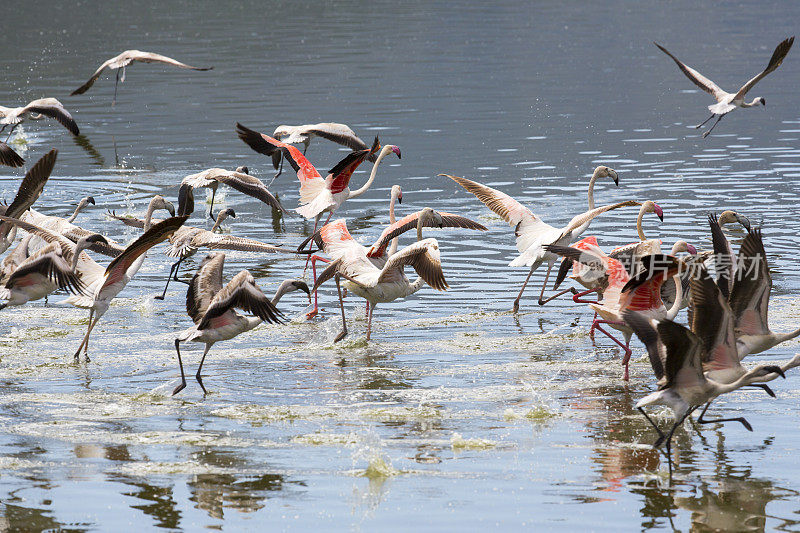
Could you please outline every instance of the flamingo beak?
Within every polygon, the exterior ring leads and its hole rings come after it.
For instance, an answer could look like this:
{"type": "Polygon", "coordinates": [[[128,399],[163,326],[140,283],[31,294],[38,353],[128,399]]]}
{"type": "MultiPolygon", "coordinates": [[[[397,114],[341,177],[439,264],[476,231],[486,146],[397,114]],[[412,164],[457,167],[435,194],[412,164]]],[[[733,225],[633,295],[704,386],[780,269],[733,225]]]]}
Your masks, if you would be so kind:
{"type": "Polygon", "coordinates": [[[656,204],[654,208],[654,211],[655,213],[662,222],[664,217],[662,208],[656,204]]]}
{"type": "Polygon", "coordinates": [[[402,200],[403,198],[402,193],[398,196],[397,201],[398,199],[398,203],[402,204],[402,200]]]}
{"type": "Polygon", "coordinates": [[[779,366],[771,365],[769,366],[764,367],[764,369],[772,373],[776,373],[785,379],[785,375],[783,371],[779,366]]]}
{"type": "Polygon", "coordinates": [[[746,230],[750,231],[751,227],[751,224],[748,218],[744,216],[736,214],[736,219],[746,230]]]}
{"type": "Polygon", "coordinates": [[[687,252],[691,255],[697,255],[697,251],[696,247],[692,245],[687,243],[687,252]]]}
{"type": "Polygon", "coordinates": [[[392,151],[396,154],[399,159],[401,159],[401,152],[398,146],[392,145],[392,151]]]}
{"type": "Polygon", "coordinates": [[[87,198],[87,202],[93,205],[96,205],[95,200],[92,196],[88,196],[87,198]]]}

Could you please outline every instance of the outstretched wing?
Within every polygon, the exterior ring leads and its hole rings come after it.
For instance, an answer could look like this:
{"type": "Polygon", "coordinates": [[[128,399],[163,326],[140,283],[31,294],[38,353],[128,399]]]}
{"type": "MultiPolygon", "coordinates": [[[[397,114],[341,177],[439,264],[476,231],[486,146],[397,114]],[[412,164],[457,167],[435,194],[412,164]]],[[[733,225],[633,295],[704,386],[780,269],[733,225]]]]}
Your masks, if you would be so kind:
{"type": "Polygon", "coordinates": [[[654,42],[655,45],[663,52],[673,59],[683,73],[697,86],[714,97],[718,102],[727,94],[711,80],[707,78],[694,69],[688,66],[679,60],[672,54],[662,46],[654,42]]]}
{"type": "Polygon", "coordinates": [[[233,171],[225,171],[212,174],[212,178],[241,192],[255,198],[272,207],[286,213],[288,212],[281,204],[277,198],[269,191],[262,181],[255,177],[247,174],[233,171]]]}
{"type": "Polygon", "coordinates": [[[448,286],[443,274],[438,243],[436,239],[428,238],[417,242],[399,251],[391,257],[383,268],[378,279],[378,284],[397,274],[398,269],[401,273],[404,266],[409,265],[413,267],[416,272],[428,285],[437,290],[446,290],[448,286]]]}
{"type": "Polygon", "coordinates": [[[344,124],[336,123],[319,123],[310,126],[306,131],[307,134],[317,136],[333,142],[347,147],[353,150],[363,150],[368,148],[365,142],[358,137],[350,127],[344,124]]]}
{"type": "Polygon", "coordinates": [[[634,332],[646,347],[651,365],[657,380],[661,381],[665,377],[666,350],[659,338],[658,332],[648,318],[637,312],[627,310],[623,312],[623,318],[625,322],[634,332]]]}
{"type": "Polygon", "coordinates": [[[380,148],[380,143],[376,135],[372,148],[352,152],[346,156],[329,171],[328,178],[330,178],[330,183],[329,187],[332,194],[340,192],[349,186],[349,182],[354,172],[368,156],[377,152],[380,148]]]}
{"type": "Polygon", "coordinates": [[[9,145],[4,142],[0,141],[0,164],[12,167],[14,168],[22,166],[24,163],[24,159],[15,152],[9,145]]]}
{"type": "Polygon", "coordinates": [[[794,36],[781,42],[775,49],[767,66],[762,72],[755,76],[742,86],[736,94],[734,99],[743,99],[749,90],[757,83],[766,76],[777,69],[779,67],[791,48],[794,40],[794,36]]]}
{"type": "Polygon", "coordinates": [[[700,338],[705,349],[703,362],[706,371],[737,367],[739,363],[734,332],[734,318],[729,305],[714,281],[703,266],[699,265],[696,273],[690,279],[690,291],[693,310],[691,318],[691,331],[700,338]]]}
{"type": "Polygon", "coordinates": [[[284,143],[276,139],[250,129],[237,122],[236,127],[236,132],[240,139],[257,152],[269,156],[273,156],[277,151],[281,151],[294,170],[295,170],[301,183],[301,188],[307,181],[319,179],[322,182],[322,178],[317,170],[299,150],[293,146],[284,143]]]}
{"type": "Polygon", "coordinates": [[[66,261],[61,252],[62,250],[58,243],[51,243],[23,261],[11,275],[5,285],[6,288],[11,289],[18,285],[26,285],[30,282],[25,279],[31,275],[41,276],[48,279],[59,288],[74,294],[81,293],[84,289],[84,285],[78,274],[72,271],[70,264],[66,261]]]}
{"type": "Polygon", "coordinates": [[[221,290],[214,296],[197,328],[201,330],[212,325],[214,319],[235,308],[240,309],[252,314],[269,323],[281,323],[283,315],[271,302],[258,286],[252,274],[246,270],[242,270],[221,290]]]}
{"type": "MultiPolygon", "coordinates": [[[[18,218],[26,211],[27,211],[40,195],[54,167],[58,152],[55,148],[44,156],[38,161],[34,165],[26,174],[23,179],[16,195],[12,202],[5,210],[5,216],[12,218],[18,218]]],[[[12,227],[7,224],[0,224],[0,240],[5,239],[12,227]]]]}
{"type": "MultiPolygon", "coordinates": [[[[80,95],[86,92],[91,87],[107,68],[111,67],[114,63],[118,61],[122,55],[121,53],[120,55],[105,61],[82,86],[70,93],[70,96],[80,95]]],[[[117,65],[112,68],[119,68],[117,65]]]]}
{"type": "MultiPolygon", "coordinates": [[[[418,226],[420,214],[423,212],[421,210],[404,217],[384,229],[380,237],[370,248],[367,253],[368,257],[381,257],[393,239],[410,230],[414,229],[418,226]]],[[[488,228],[470,219],[459,215],[443,212],[438,212],[442,220],[442,227],[472,229],[486,232],[488,228]]],[[[423,219],[423,227],[436,227],[433,219],[423,219]]]]}
{"type": "Polygon", "coordinates": [[[79,135],[80,132],[77,124],[71,115],[56,98],[44,98],[31,101],[23,110],[23,112],[32,113],[39,113],[45,116],[55,119],[74,135],[79,135]]]}
{"type": "Polygon", "coordinates": [[[552,232],[559,232],[556,228],[544,222],[526,207],[505,193],[465,178],[444,174],[439,174],[453,180],[475,196],[491,210],[501,217],[511,226],[516,227],[516,243],[519,251],[524,252],[545,233],[552,232]]]}
{"type": "Polygon", "coordinates": [[[144,52],[136,50],[130,50],[125,53],[131,61],[138,61],[148,63],[156,62],[165,64],[185,69],[190,69],[200,71],[205,71],[212,70],[214,67],[196,67],[185,64],[174,59],[160,54],[149,52],[144,52]]]}
{"type": "Polygon", "coordinates": [[[186,298],[186,307],[187,313],[192,319],[195,324],[199,324],[216,294],[222,290],[222,279],[225,253],[211,253],[202,261],[197,271],[190,282],[186,298]]]}
{"type": "Polygon", "coordinates": [[[768,309],[769,299],[772,283],[760,228],[754,228],[749,231],[742,244],[737,261],[737,268],[729,300],[735,319],[735,327],[740,333],[750,335],[760,335],[769,334],[768,319],[768,309]]]}
{"type": "Polygon", "coordinates": [[[660,339],[664,344],[666,351],[665,375],[666,379],[665,387],[675,387],[683,389],[689,389],[693,387],[700,387],[706,381],[703,373],[702,360],[706,358],[702,341],[688,329],[670,320],[660,320],[657,329],[660,339]]]}

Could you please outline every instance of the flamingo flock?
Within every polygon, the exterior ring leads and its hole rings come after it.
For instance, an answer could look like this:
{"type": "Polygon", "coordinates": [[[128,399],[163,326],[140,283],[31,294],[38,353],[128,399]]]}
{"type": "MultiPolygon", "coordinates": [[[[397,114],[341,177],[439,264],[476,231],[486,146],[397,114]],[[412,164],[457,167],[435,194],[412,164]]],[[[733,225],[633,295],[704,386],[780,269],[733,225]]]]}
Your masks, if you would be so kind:
{"type": "MultiPolygon", "coordinates": [[[[26,172],[11,203],[0,207],[0,253],[10,249],[0,266],[0,309],[39,300],[59,291],[70,293],[64,302],[89,311],[87,330],[73,357],[88,360],[89,339],[99,320],[141,267],[151,249],[168,240],[167,256],[175,259],[158,300],[165,300],[170,281],[187,283],[186,311],[193,324],[173,340],[181,379],[171,394],[176,395],[187,386],[180,345],[191,341],[206,345],[194,377],[205,395],[207,391],[201,372],[211,346],[259,327],[260,323],[283,324],[288,318],[278,307],[284,295],[299,290],[308,298],[307,322],[319,317],[318,289],[333,279],[342,324],[333,344],[348,336],[346,293],[366,301],[366,341],[372,341],[375,307],[414,296],[425,288],[447,291],[447,259],[436,237],[422,235],[428,228],[487,231],[488,227],[466,216],[425,207],[398,219],[394,213],[404,194],[397,184],[390,188],[387,224],[373,245],[365,246],[351,234],[347,219],[340,216],[348,200],[364,195],[376,181],[380,162],[391,154],[401,157],[400,147],[375,139],[368,145],[346,124],[328,122],[297,126],[278,125],[270,136],[236,122],[235,133],[250,150],[268,157],[277,173],[267,185],[243,166],[231,171],[214,167],[186,175],[178,185],[177,206],[159,194],[152,197],[143,216],[108,214],[110,218],[142,232],[126,245],[75,224],[80,211],[95,203],[93,196],[82,199],[70,218],[43,215],[32,209],[56,167],[57,150],[50,150],[26,172]],[[212,213],[218,186],[224,185],[261,201],[279,215],[314,221],[310,236],[292,249],[222,232],[223,221],[237,217],[232,207],[212,213]],[[217,250],[233,250],[298,261],[298,278],[283,280],[274,296],[268,299],[249,270],[243,270],[223,283],[225,253],[217,250]],[[305,155],[314,137],[337,143],[351,150],[324,175],[305,155]],[[269,188],[288,162],[298,179],[298,207],[289,211],[269,188]],[[210,229],[184,225],[195,212],[194,194],[197,188],[211,189],[210,229]],[[180,265],[202,248],[210,250],[188,282],[178,277],[180,265]],[[367,162],[373,163],[367,180],[358,189],[349,187],[357,169],[367,162]],[[405,233],[416,230],[416,240],[402,247],[398,243],[405,233]],[[111,261],[103,267],[89,253],[109,256],[111,261]],[[156,211],[167,211],[169,218],[155,219],[156,211]],[[304,280],[309,262],[312,270],[310,283],[304,280]],[[408,266],[416,273],[416,279],[407,278],[408,266]],[[318,275],[317,262],[327,263],[318,275]]],[[[635,403],[657,433],[656,449],[664,445],[671,475],[672,436],[686,418],[702,406],[699,423],[736,421],[753,431],[745,417],[704,419],[714,399],[743,387],[756,387],[773,396],[769,383],[800,364],[800,355],[782,364],[745,366],[743,359],[800,336],[800,329],[777,334],[768,327],[768,311],[772,281],[761,227],[753,226],[745,215],[729,210],[707,216],[712,249],[703,251],[680,239],[664,254],[662,240],[645,236],[644,223],[664,219],[664,209],[651,199],[631,199],[597,206],[593,195],[596,182],[607,179],[619,186],[619,174],[604,164],[594,169],[588,182],[586,210],[551,226],[524,204],[500,190],[468,178],[442,173],[442,184],[453,183],[468,193],[511,227],[518,254],[507,266],[528,271],[509,312],[519,313],[525,290],[537,268],[547,264],[536,302],[542,306],[567,293],[594,314],[588,334],[602,333],[622,349],[622,382],[630,381],[631,339],[638,336],[647,352],[658,389],[635,403]],[[593,220],[615,210],[628,210],[639,240],[607,250],[597,235],[583,237],[593,220]],[[726,237],[723,225],[739,223],[747,233],[737,255],[726,237]],[[674,414],[671,426],[663,430],[645,407],[666,405],[674,414]],[[553,270],[559,262],[551,296],[545,294],[553,270]],[[582,286],[558,289],[568,278],[582,286]],[[683,309],[687,309],[687,325],[676,322],[683,309]]],[[[709,108],[716,120],[704,137],[733,109],[766,105],[762,97],[747,103],[743,99],[756,83],[781,65],[793,43],[793,37],[778,45],[767,67],[735,93],[727,93],[659,45],[689,79],[718,100],[709,108]]],[[[19,108],[0,107],[0,132],[10,125],[9,138],[21,121],[54,118],[75,136],[79,126],[59,100],[44,97],[19,108]]],[[[204,71],[159,54],[129,50],[103,63],[73,95],[84,94],[108,68],[117,71],[114,99],[127,66],[136,61],[204,71]]],[[[25,163],[5,142],[0,143],[0,162],[13,168],[25,163]]]]}

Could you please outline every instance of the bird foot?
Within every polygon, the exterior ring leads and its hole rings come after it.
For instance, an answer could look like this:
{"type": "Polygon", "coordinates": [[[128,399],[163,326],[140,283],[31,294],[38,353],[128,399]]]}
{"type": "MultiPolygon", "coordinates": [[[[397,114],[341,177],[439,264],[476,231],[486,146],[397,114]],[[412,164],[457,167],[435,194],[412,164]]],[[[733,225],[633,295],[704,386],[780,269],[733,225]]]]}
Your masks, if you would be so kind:
{"type": "Polygon", "coordinates": [[[343,329],[336,337],[334,340],[334,343],[336,343],[342,340],[348,333],[346,329],[343,329]]]}
{"type": "Polygon", "coordinates": [[[519,309],[519,300],[515,300],[513,304],[512,311],[514,314],[518,313],[519,309]]]}
{"type": "Polygon", "coordinates": [[[164,295],[158,295],[154,296],[154,299],[159,300],[164,300],[164,295]]]}
{"type": "Polygon", "coordinates": [[[185,379],[182,383],[175,387],[175,388],[172,393],[172,396],[176,395],[177,393],[181,391],[186,387],[186,384],[185,379]]]}
{"type": "Polygon", "coordinates": [[[208,394],[208,393],[205,387],[204,386],[201,375],[200,374],[196,374],[196,379],[200,386],[203,391],[204,396],[208,394]]]}
{"type": "Polygon", "coordinates": [[[317,316],[318,314],[318,309],[314,309],[306,313],[305,318],[306,316],[306,320],[310,320],[317,316]]]}
{"type": "Polygon", "coordinates": [[[707,131],[702,134],[702,138],[706,138],[710,133],[710,131],[707,131]]]}

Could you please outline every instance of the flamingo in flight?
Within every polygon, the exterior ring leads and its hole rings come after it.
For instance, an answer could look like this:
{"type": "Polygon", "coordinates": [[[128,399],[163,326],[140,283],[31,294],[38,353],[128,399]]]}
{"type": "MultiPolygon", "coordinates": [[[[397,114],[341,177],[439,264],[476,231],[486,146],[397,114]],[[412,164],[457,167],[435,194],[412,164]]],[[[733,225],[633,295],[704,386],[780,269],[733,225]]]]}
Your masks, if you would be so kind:
{"type": "MultiPolygon", "coordinates": [[[[53,149],[35,163],[23,178],[17,193],[10,205],[6,206],[0,206],[0,214],[10,218],[19,219],[33,204],[39,198],[56,162],[58,151],[53,149]]],[[[0,254],[8,249],[16,238],[17,228],[14,224],[7,223],[0,223],[0,254]]]]}
{"type": "Polygon", "coordinates": [[[793,45],[794,36],[781,42],[776,48],[766,68],[747,82],[735,93],[727,93],[712,81],[679,60],[660,44],[654,43],[659,49],[670,57],[684,74],[697,86],[714,97],[718,103],[707,107],[712,113],[709,118],[694,128],[700,128],[716,116],[716,120],[709,130],[703,133],[703,138],[707,137],[725,115],[737,108],[751,108],[759,105],[766,106],[766,100],[762,97],[755,98],[749,103],[745,101],[746,94],[762,79],[779,67],[793,45]]]}
{"type": "MultiPolygon", "coordinates": [[[[692,412],[702,405],[722,395],[758,381],[773,374],[784,375],[781,367],[773,365],[760,365],[750,370],[731,383],[719,383],[704,376],[702,361],[708,358],[703,340],[690,330],[668,319],[655,320],[632,311],[626,311],[623,318],[646,346],[654,373],[658,381],[658,390],[639,400],[635,406],[645,417],[658,433],[659,438],[653,446],[657,447],[666,441],[666,453],[671,479],[672,473],[671,442],[674,432],[692,412]],[[673,411],[673,423],[666,435],[643,409],[650,405],[665,405],[673,411]]],[[[743,418],[739,422],[747,423],[743,418]]]]}
{"type": "Polygon", "coordinates": [[[6,140],[12,135],[14,131],[25,119],[38,120],[45,116],[53,118],[57,121],[74,135],[80,135],[79,127],[71,115],[57,99],[53,98],[43,98],[32,101],[25,106],[15,108],[0,106],[0,123],[2,126],[0,133],[4,131],[7,126],[12,125],[11,129],[6,140]]]}
{"type": "Polygon", "coordinates": [[[205,348],[195,377],[205,395],[207,393],[201,375],[203,363],[211,347],[217,342],[231,339],[242,333],[253,329],[263,322],[272,323],[280,323],[283,316],[276,306],[284,294],[300,289],[310,295],[309,288],[305,282],[296,280],[285,280],[279,287],[275,295],[271,300],[264,295],[250,272],[246,270],[240,271],[224,288],[222,283],[225,254],[220,251],[208,255],[201,263],[189,286],[186,299],[186,311],[196,324],[179,334],[175,341],[181,376],[181,382],[171,394],[175,395],[186,387],[186,382],[179,345],[183,342],[196,342],[205,343],[205,348]],[[254,317],[246,317],[237,313],[234,309],[240,309],[255,315],[254,317]]]}
{"type": "Polygon", "coordinates": [[[116,76],[114,96],[111,106],[115,105],[118,84],[125,81],[126,67],[134,62],[153,63],[160,63],[177,67],[184,69],[189,69],[199,71],[205,71],[212,70],[214,67],[195,67],[180,62],[174,59],[160,54],[135,50],[126,50],[118,55],[105,61],[82,86],[75,90],[69,95],[73,96],[83,94],[90,88],[102,74],[107,69],[117,70],[116,76]]]}
{"type": "MultiPolygon", "coordinates": [[[[281,125],[276,128],[273,134],[274,138],[287,144],[304,144],[303,154],[304,156],[311,141],[315,137],[319,137],[349,148],[354,151],[368,149],[367,144],[357,136],[349,126],[339,123],[319,123],[295,126],[287,125],[281,125]]],[[[278,171],[273,178],[273,182],[282,172],[283,164],[282,152],[278,151],[272,154],[273,167],[278,171]]],[[[376,154],[370,154],[367,159],[371,162],[376,162],[376,154]]]]}
{"type": "Polygon", "coordinates": [[[565,246],[573,242],[587,229],[594,218],[605,212],[627,206],[642,205],[632,200],[595,208],[593,191],[596,180],[601,177],[610,177],[618,185],[617,171],[605,166],[597,166],[590,180],[588,190],[588,202],[589,210],[576,216],[564,227],[557,228],[544,222],[529,209],[505,193],[465,178],[444,174],[439,174],[451,179],[473,194],[490,209],[504,219],[507,223],[515,228],[516,243],[520,256],[510,262],[509,266],[528,266],[530,270],[513,305],[513,311],[517,313],[522,295],[534,271],[544,262],[548,262],[548,267],[539,297],[539,304],[543,305],[546,301],[543,296],[550,273],[558,255],[548,252],[544,247],[549,244],[565,246]]]}
{"type": "MultiPolygon", "coordinates": [[[[446,290],[448,287],[442,271],[438,242],[432,238],[424,239],[406,247],[391,256],[382,267],[378,267],[367,255],[367,248],[356,242],[349,233],[344,219],[339,219],[322,227],[319,233],[325,253],[332,257],[332,261],[317,279],[312,289],[313,293],[327,280],[334,278],[336,283],[342,318],[342,329],[333,342],[338,342],[347,335],[347,330],[340,282],[340,278],[345,278],[344,287],[351,292],[367,300],[370,304],[366,339],[370,341],[372,316],[377,303],[386,303],[412,295],[423,287],[426,283],[436,290],[446,290]],[[414,282],[410,282],[403,272],[406,265],[412,266],[419,276],[414,282]]],[[[421,219],[419,225],[421,231],[421,219]]]]}

